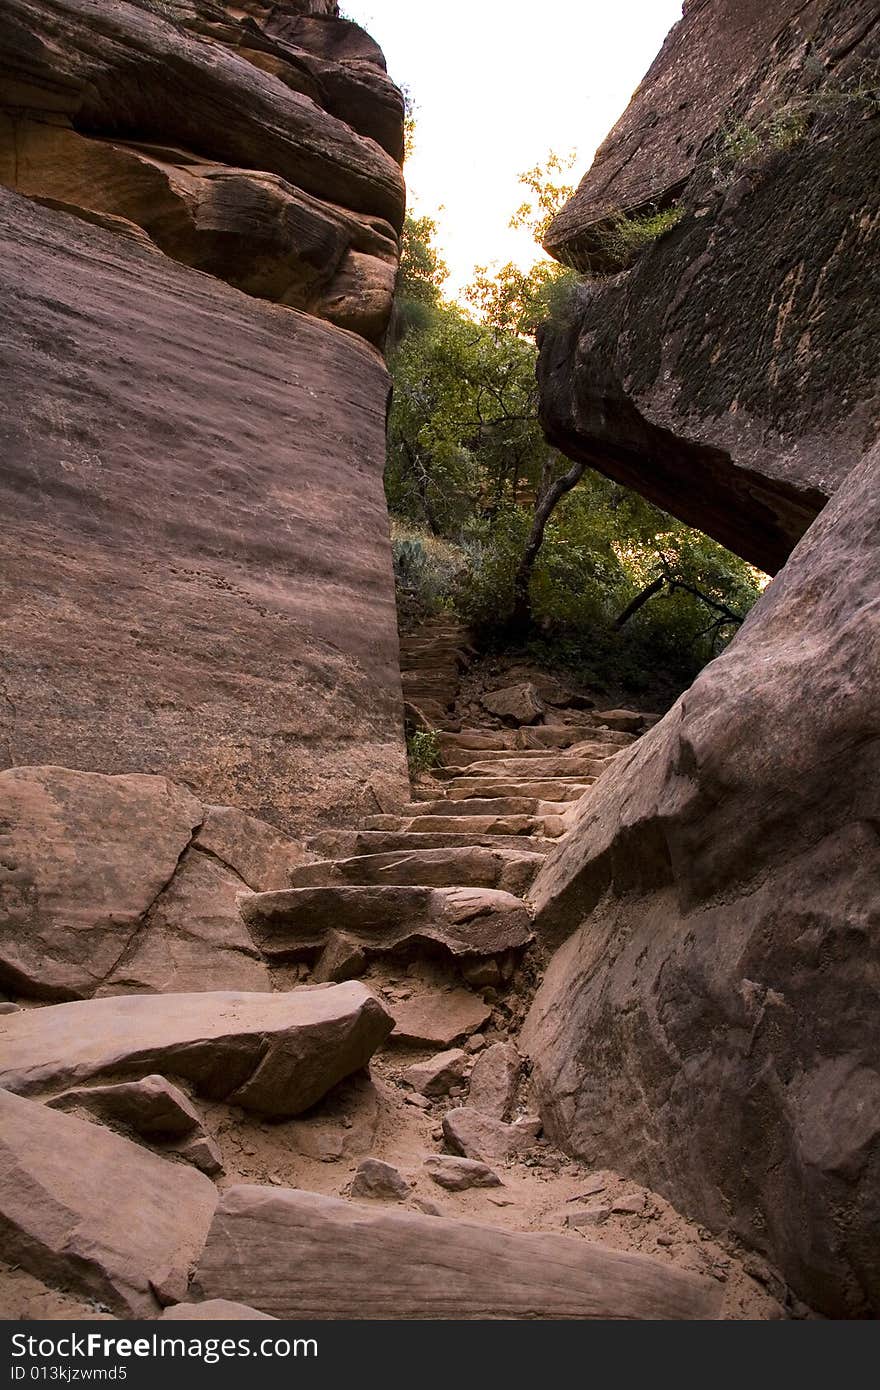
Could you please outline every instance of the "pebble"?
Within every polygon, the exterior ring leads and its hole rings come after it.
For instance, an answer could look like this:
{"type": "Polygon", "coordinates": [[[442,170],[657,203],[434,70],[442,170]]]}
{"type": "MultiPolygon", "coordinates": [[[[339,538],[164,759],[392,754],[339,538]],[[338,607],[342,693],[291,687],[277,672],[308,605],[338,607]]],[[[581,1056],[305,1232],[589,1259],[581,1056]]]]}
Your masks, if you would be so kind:
{"type": "Polygon", "coordinates": [[[430,1109],[430,1102],[426,1097],[416,1093],[411,1093],[404,1097],[405,1103],[411,1106],[418,1108],[423,1111],[430,1109]]]}
{"type": "Polygon", "coordinates": [[[657,1237],[657,1243],[659,1246],[668,1248],[674,1245],[674,1237],[668,1234],[660,1233],[657,1237]]]}

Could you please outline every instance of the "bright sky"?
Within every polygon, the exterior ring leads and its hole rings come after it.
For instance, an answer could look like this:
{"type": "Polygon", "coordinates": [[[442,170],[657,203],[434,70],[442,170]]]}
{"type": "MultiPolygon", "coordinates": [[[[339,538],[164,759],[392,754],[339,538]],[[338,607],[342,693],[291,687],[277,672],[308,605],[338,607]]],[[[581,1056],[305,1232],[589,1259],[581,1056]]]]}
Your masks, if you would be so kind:
{"type": "Polygon", "coordinates": [[[525,197],[517,175],[543,161],[551,149],[563,155],[575,149],[579,153],[570,181],[578,182],[652,61],[670,27],[681,16],[682,0],[510,0],[342,0],[342,12],[365,27],[384,48],[391,77],[410,88],[417,110],[417,146],[406,170],[412,210],[438,217],[440,245],[452,273],[448,290],[454,293],[469,281],[474,265],[514,261],[529,267],[539,254],[527,231],[510,231],[507,221],[525,197]]]}

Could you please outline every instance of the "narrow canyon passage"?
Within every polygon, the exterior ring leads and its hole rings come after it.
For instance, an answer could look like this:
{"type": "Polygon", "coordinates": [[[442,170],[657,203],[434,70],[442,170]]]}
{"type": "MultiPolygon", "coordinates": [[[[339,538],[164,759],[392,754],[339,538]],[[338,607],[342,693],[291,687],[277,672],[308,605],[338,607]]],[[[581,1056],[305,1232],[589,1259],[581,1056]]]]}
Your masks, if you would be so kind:
{"type": "Polygon", "coordinates": [[[0,17],[0,376],[0,1206],[0,1320],[754,1320],[868,1318],[880,1311],[880,1059],[876,1026],[880,708],[880,424],[877,303],[880,27],[869,0],[686,0],[660,52],[575,190],[557,156],[521,179],[535,196],[517,216],[555,259],[497,267],[449,298],[436,221],[406,202],[413,113],[376,40],[330,0],[4,0],[0,17]]]}

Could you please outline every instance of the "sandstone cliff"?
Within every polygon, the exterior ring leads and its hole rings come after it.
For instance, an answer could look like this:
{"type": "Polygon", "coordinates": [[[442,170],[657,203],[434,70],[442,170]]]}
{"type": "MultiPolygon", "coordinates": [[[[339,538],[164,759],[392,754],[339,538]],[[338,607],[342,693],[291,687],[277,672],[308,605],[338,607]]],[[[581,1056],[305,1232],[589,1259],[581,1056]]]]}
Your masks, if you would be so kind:
{"type": "Polygon", "coordinates": [[[570,265],[597,273],[561,322],[545,331],[540,368],[544,424],[553,443],[642,493],[771,573],[776,570],[877,433],[880,411],[876,371],[877,297],[864,296],[880,252],[880,220],[876,173],[880,156],[877,85],[880,33],[870,0],[743,4],[738,0],[692,0],[574,198],[549,229],[547,249],[570,265]],[[673,207],[680,216],[627,270],[627,242],[619,220],[673,207]]]}
{"type": "Polygon", "coordinates": [[[541,363],[543,406],[550,438],[771,570],[787,562],[733,643],[654,729],[581,801],[572,833],[548,859],[533,888],[538,932],[554,955],[525,1030],[546,1122],[569,1151],[613,1163],[654,1185],[713,1230],[733,1230],[769,1255],[807,1302],[830,1315],[876,1314],[880,1306],[876,1235],[880,1213],[880,1057],[872,1003],[880,949],[878,821],[880,774],[880,517],[876,301],[868,293],[880,224],[876,176],[880,119],[866,75],[879,28],[874,7],[828,3],[752,7],[709,0],[691,4],[569,208],[550,231],[550,247],[584,266],[612,205],[636,211],[675,192],[684,214],[631,268],[587,285],[571,322],[546,334],[541,363]],[[735,111],[749,156],[724,175],[717,152],[735,111]],[[790,140],[771,137],[784,112],[799,118],[790,140]]]}
{"type": "Polygon", "coordinates": [[[403,208],[401,99],[372,40],[327,3],[225,6],[209,0],[8,0],[0,19],[0,207],[5,248],[0,268],[4,321],[1,491],[3,512],[0,766],[48,762],[106,773],[148,772],[174,775],[206,800],[237,804],[293,831],[358,810],[375,812],[406,787],[395,610],[382,474],[388,377],[378,351],[390,313],[403,208]]]}

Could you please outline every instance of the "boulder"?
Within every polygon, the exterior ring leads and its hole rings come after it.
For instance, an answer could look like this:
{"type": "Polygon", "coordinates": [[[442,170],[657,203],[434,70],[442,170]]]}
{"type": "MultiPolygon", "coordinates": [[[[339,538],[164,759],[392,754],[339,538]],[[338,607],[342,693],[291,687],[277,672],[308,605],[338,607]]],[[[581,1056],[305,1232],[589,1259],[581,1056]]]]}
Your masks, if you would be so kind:
{"type": "Polygon", "coordinates": [[[682,186],[692,172],[701,147],[726,117],[741,85],[751,76],[792,14],[788,0],[710,0],[709,5],[685,4],[683,18],[673,26],[661,50],[620,119],[600,147],[580,186],[551,224],[545,240],[547,250],[564,258],[585,256],[591,266],[604,250],[602,231],[616,211],[632,212],[652,204],[660,204],[682,186]]]}
{"type": "Polygon", "coordinates": [[[470,1159],[485,1163],[517,1157],[531,1150],[541,1129],[541,1121],[524,1119],[512,1124],[507,1124],[492,1116],[484,1114],[469,1105],[451,1111],[444,1116],[442,1124],[445,1141],[454,1152],[470,1159]]]}
{"type": "Polygon", "coordinates": [[[245,1300],[281,1319],[438,1319],[573,1318],[701,1319],[717,1317],[721,1297],[718,1284],[647,1257],[608,1250],[567,1235],[507,1232],[487,1225],[383,1208],[372,1209],[310,1192],[239,1185],[224,1194],[193,1283],[203,1297],[245,1300]]]}
{"type": "MultiPolygon", "coordinates": [[[[197,848],[193,833],[201,828],[205,810],[187,789],[164,778],[138,775],[111,777],[56,767],[21,768],[0,772],[0,843],[5,851],[0,867],[0,978],[21,993],[38,998],[72,998],[131,990],[174,992],[228,988],[269,989],[269,974],[241,919],[236,900],[248,887],[230,867],[197,848]]],[[[261,822],[253,821],[258,845],[261,822]]]]}
{"type": "Polygon", "coordinates": [[[520,1040],[531,1058],[544,1121],[554,1141],[588,1161],[598,1160],[668,1197],[678,1208],[713,1230],[730,1230],[765,1254],[806,1302],[832,1317],[880,1312],[880,1259],[875,1235],[880,1223],[880,1069],[874,989],[880,954],[878,823],[880,816],[880,625],[880,447],[851,474],[754,609],[739,634],[662,721],[616,761],[614,770],[581,804],[570,836],[549,857],[531,892],[539,937],[555,951],[520,1040]]]}
{"type": "Polygon", "coordinates": [[[370,1157],[361,1161],[350,1186],[350,1195],[354,1198],[388,1199],[398,1201],[405,1199],[410,1191],[410,1185],[395,1167],[383,1161],[370,1157]]]}
{"type": "Polygon", "coordinates": [[[137,776],[107,777],[55,767],[19,767],[0,773],[0,976],[8,986],[41,998],[69,998],[91,994],[111,974],[141,930],[146,915],[171,879],[202,818],[202,807],[189,791],[161,777],[137,776]]]}
{"type": "Polygon", "coordinates": [[[447,1190],[458,1192],[475,1188],[496,1187],[501,1185],[501,1179],[486,1164],[467,1158],[442,1155],[435,1155],[425,1160],[424,1167],[432,1181],[447,1190]]]}
{"type": "Polygon", "coordinates": [[[478,1030],[491,1018],[492,1008],[466,989],[442,990],[416,992],[410,999],[392,1004],[394,1027],[391,1037],[391,1042],[416,1046],[449,1048],[478,1030]]]}
{"type": "Polygon", "coordinates": [[[169,1163],[107,1129],[0,1090],[0,1223],[5,1258],[47,1283],[104,1303],[120,1318],[156,1317],[163,1302],[184,1298],[191,1264],[200,1256],[217,1201],[217,1191],[208,1178],[183,1165],[169,1163]]]}
{"type": "Polygon", "coordinates": [[[486,710],[514,726],[534,724],[543,717],[544,706],[533,683],[527,682],[521,684],[485,693],[481,698],[481,703],[486,710]]]}
{"type": "Polygon", "coordinates": [[[223,1172],[223,1162],[219,1146],[206,1130],[201,1116],[184,1092],[159,1075],[149,1075],[137,1081],[68,1089],[51,1098],[47,1102],[52,1108],[77,1111],[131,1131],[135,1135],[159,1146],[164,1154],[174,1153],[210,1176],[223,1172]]]}
{"type": "Polygon", "coordinates": [[[47,1101],[51,1107],[63,1110],[86,1109],[99,1118],[130,1128],[143,1137],[166,1138],[181,1138],[204,1127],[200,1114],[184,1092],[161,1075],[152,1074],[135,1081],[67,1089],[47,1101]]]}
{"type": "Polygon", "coordinates": [[[513,1043],[495,1043],[480,1054],[471,1073],[469,1092],[469,1106],[485,1114],[500,1120],[508,1120],[515,1099],[522,1068],[522,1059],[513,1043]]]}
{"type": "Polygon", "coordinates": [[[199,1093],[270,1117],[290,1117],[309,1108],[346,1076],[363,1068],[391,1030],[392,1020],[376,996],[360,983],[305,988],[278,994],[227,993],[149,996],[130,995],[30,1009],[0,1020],[0,1086],[27,1095],[76,1086],[106,1077],[144,1076],[156,1071],[190,1082],[199,1093]]]}
{"type": "Polygon", "coordinates": [[[776,572],[877,434],[880,417],[876,387],[877,301],[871,298],[854,321],[850,304],[872,275],[880,250],[874,173],[880,154],[872,93],[878,53],[874,0],[819,0],[805,8],[779,0],[707,0],[688,6],[576,194],[549,229],[546,245],[569,266],[618,273],[592,279],[542,333],[539,369],[541,419],[550,442],[695,526],[770,574],[776,572]],[[638,255],[620,215],[652,216],[673,211],[663,234],[646,237],[638,255]]]}
{"type": "Polygon", "coordinates": [[[447,1094],[451,1088],[462,1083],[466,1074],[468,1062],[468,1055],[463,1049],[455,1048],[435,1055],[425,1061],[411,1065],[403,1074],[403,1079],[418,1092],[429,1097],[435,1097],[447,1094]]]}
{"type": "Polygon", "coordinates": [[[196,833],[194,845],[215,858],[230,869],[253,891],[271,891],[289,886],[292,874],[302,866],[312,862],[317,856],[302,844],[283,835],[273,826],[235,807],[209,805],[204,808],[204,818],[196,833]]]}
{"type": "MultiPolygon", "coordinates": [[[[272,989],[269,972],[243,922],[239,908],[240,895],[249,892],[240,878],[212,857],[193,849],[184,854],[170,882],[156,899],[109,976],[98,984],[97,995],[133,992],[178,993],[231,990],[262,992],[272,989]]],[[[39,993],[39,977],[35,983],[39,993]]]]}
{"type": "Polygon", "coordinates": [[[488,956],[523,947],[531,937],[530,920],[522,902],[507,893],[494,890],[461,888],[438,889],[414,886],[330,886],[251,895],[241,901],[241,912],[250,934],[268,960],[312,959],[325,947],[330,931],[342,932],[371,955],[394,953],[427,943],[440,947],[451,956],[488,956]]]}
{"type": "Polygon", "coordinates": [[[343,932],[332,930],[328,933],[324,948],[315,965],[312,973],[315,983],[339,983],[362,976],[367,967],[367,954],[362,945],[349,935],[343,932]]]}

